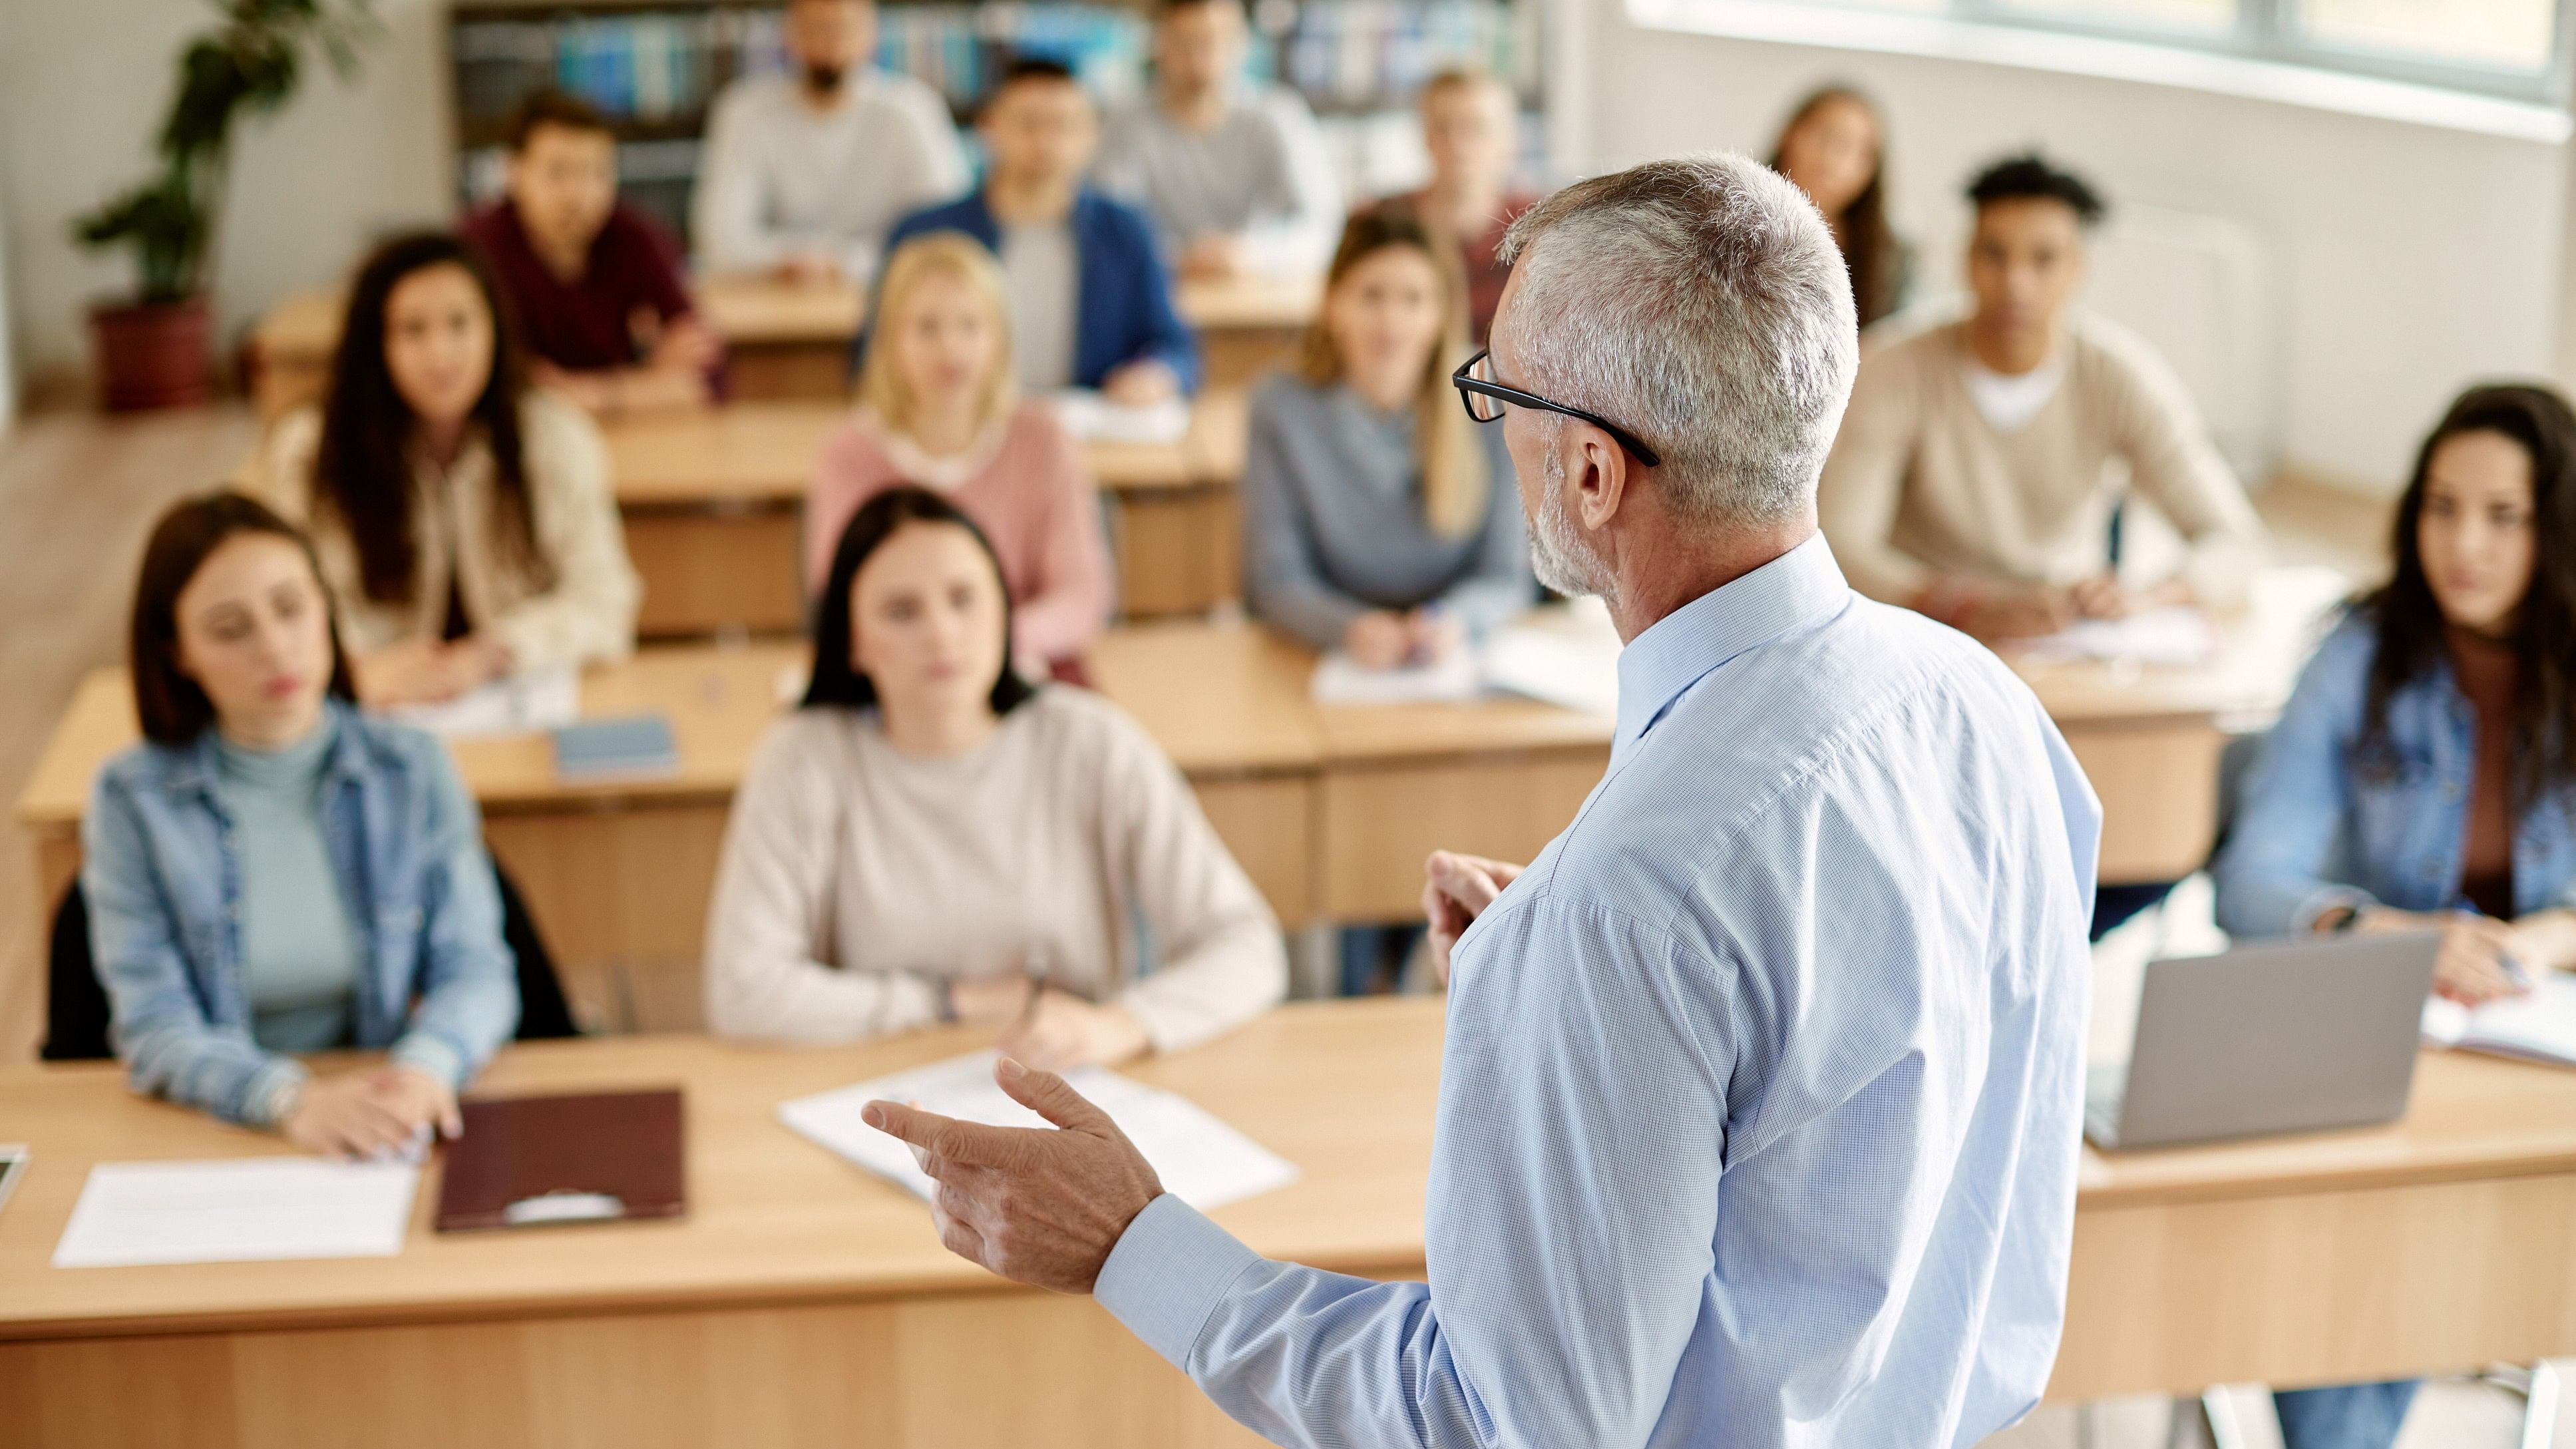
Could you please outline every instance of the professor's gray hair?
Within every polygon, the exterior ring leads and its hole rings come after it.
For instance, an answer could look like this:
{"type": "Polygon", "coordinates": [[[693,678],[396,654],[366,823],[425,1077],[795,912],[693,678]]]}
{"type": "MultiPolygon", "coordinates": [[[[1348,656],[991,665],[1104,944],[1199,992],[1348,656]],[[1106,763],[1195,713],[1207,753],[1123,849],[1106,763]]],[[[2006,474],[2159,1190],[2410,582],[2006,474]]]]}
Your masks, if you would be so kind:
{"type": "Polygon", "coordinates": [[[1820,213],[1794,184],[1745,155],[1709,153],[1656,161],[1568,186],[1529,211],[1509,230],[1502,252],[1518,273],[1510,327],[1516,385],[1618,422],[1662,455],[1661,477],[1680,513],[1707,522],[1750,526],[1780,521],[1807,508],[1848,399],[1858,362],[1855,311],[1844,261],[1820,213]]]}

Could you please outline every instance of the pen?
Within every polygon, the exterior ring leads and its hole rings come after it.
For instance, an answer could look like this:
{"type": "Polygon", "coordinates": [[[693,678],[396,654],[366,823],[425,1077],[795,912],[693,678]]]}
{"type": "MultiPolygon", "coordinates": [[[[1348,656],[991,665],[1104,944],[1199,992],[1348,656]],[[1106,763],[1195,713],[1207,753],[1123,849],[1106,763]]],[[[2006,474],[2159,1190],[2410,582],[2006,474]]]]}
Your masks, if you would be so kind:
{"type": "Polygon", "coordinates": [[[1018,1024],[1025,1029],[1035,1018],[1048,983],[1049,960],[1045,950],[1032,952],[1028,969],[1030,988],[1018,1024]]]}

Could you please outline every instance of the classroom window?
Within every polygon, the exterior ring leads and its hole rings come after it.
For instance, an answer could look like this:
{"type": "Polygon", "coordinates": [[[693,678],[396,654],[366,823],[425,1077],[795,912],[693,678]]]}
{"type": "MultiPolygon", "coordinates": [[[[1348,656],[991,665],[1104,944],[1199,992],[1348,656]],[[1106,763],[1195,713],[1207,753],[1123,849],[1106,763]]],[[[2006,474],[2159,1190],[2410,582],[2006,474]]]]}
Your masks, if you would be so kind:
{"type": "Polygon", "coordinates": [[[1630,14],[1645,24],[1802,43],[1992,59],[2098,74],[2131,73],[2170,83],[2194,83],[2172,58],[2206,53],[2212,73],[2233,66],[2232,78],[2212,79],[2209,87],[2259,94],[2297,93],[2298,85],[2253,85],[2243,79],[2247,69],[2388,82],[2552,108],[2561,108],[2570,90],[2569,0],[1626,0],[1630,14]],[[2124,48],[2151,59],[2120,65],[2101,53],[2124,48]],[[2083,52],[2063,62],[2044,58],[2069,47],[2083,52]]]}

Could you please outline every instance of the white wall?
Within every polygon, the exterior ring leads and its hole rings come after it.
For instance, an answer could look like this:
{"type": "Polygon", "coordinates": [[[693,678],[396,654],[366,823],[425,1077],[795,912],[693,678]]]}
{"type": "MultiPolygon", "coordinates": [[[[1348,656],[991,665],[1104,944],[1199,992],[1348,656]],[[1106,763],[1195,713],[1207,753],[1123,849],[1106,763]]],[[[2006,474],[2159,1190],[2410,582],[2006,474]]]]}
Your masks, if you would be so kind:
{"type": "MultiPolygon", "coordinates": [[[[86,253],[69,239],[70,219],[148,173],[152,133],[170,96],[180,44],[214,19],[210,7],[178,0],[7,0],[6,41],[0,48],[0,246],[6,259],[17,362],[26,376],[87,366],[84,313],[89,301],[132,289],[134,276],[124,256],[86,253]]],[[[437,0],[377,0],[383,31],[364,48],[360,78],[346,85],[324,64],[316,64],[284,113],[240,131],[213,284],[226,342],[280,294],[338,276],[372,237],[399,226],[440,221],[448,213],[447,89],[437,0]]]]}
{"type": "Polygon", "coordinates": [[[1890,112],[1895,219],[1918,242],[1933,285],[1954,287],[1967,211],[1957,192],[1980,162],[2034,143],[2103,186],[2113,200],[2235,220],[2265,238],[2278,276],[2280,434],[2286,468],[2365,489],[2394,489],[2418,439],[2457,388],[2478,377],[2549,374],[2558,351],[2563,202],[2570,178],[2562,147],[2170,88],[1955,61],[1828,50],[1644,30],[1629,22],[1618,0],[1562,0],[1590,7],[1590,95],[1582,131],[1599,168],[1698,147],[1765,151],[1787,107],[1826,78],[1857,81],[1890,112]]]}

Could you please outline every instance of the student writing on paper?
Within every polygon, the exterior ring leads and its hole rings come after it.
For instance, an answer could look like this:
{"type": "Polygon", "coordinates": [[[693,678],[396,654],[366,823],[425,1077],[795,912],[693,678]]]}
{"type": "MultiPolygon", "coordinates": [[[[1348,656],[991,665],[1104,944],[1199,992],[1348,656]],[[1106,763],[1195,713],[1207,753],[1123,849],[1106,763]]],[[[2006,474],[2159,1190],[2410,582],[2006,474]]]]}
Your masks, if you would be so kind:
{"type": "Polygon", "coordinates": [[[952,202],[915,212],[896,225],[888,247],[937,232],[962,232],[993,252],[1000,262],[1014,343],[1011,366],[1022,387],[1035,393],[1090,388],[1121,404],[1146,407],[1195,388],[1200,377],[1196,343],[1177,313],[1148,220],[1139,211],[1084,184],[1084,174],[1097,149],[1098,122],[1091,99],[1061,61],[1031,57],[1014,61],[1003,73],[983,105],[977,126],[989,161],[983,186],[952,202]]]}
{"type": "MultiPolygon", "coordinates": [[[[2240,807],[2214,871],[2220,925],[2239,935],[2440,930],[2436,992],[2471,1006],[2525,990],[2530,974],[2576,967],[2576,821],[2567,794],[2576,775],[2567,753],[2576,708],[2576,417],[2558,394],[2537,386],[2475,388],[2457,400],[2422,448],[2396,514],[2392,580],[2354,605],[2312,658],[2245,780],[2240,807]]],[[[2277,1393],[2288,1449],[2383,1449],[2394,1441],[2416,1385],[2409,1382],[2277,1393]]]]}
{"type": "Polygon", "coordinates": [[[1321,311],[1306,333],[1299,368],[1267,379],[1254,391],[1243,490],[1247,604],[1263,622],[1318,649],[1343,648],[1362,666],[1386,667],[1443,657],[1464,646],[1469,634],[1510,619],[1534,599],[1522,514],[1509,457],[1493,430],[1475,428],[1459,407],[1448,377],[1465,353],[1463,300],[1450,246],[1405,213],[1371,212],[1351,219],[1333,262],[1321,311]]]}
{"type": "Polygon", "coordinates": [[[239,494],[216,493],[178,503],[157,524],[145,552],[132,615],[130,668],[144,741],[108,762],[96,779],[81,831],[93,958],[113,1009],[112,1041],[135,1087],[246,1125],[273,1128],[307,1151],[356,1157],[408,1146],[423,1129],[457,1130],[456,1094],[513,1030],[521,1006],[491,863],[480,841],[477,811],[434,738],[356,712],[327,594],[307,543],[274,512],[239,494]],[[348,1047],[389,1050],[385,1066],[316,1076],[290,1054],[348,1047]]]}
{"type": "Polygon", "coordinates": [[[693,229],[704,267],[718,273],[767,273],[795,283],[869,282],[889,227],[908,211],[955,193],[967,183],[967,167],[944,99],[923,81],[874,67],[877,16],[871,0],[790,0],[781,29],[791,64],[787,73],[745,76],[730,83],[710,107],[704,159],[692,199],[693,229]]]}
{"type": "Polygon", "coordinates": [[[1471,339],[1483,345],[1510,269],[1498,259],[1505,231],[1537,198],[1513,185],[1513,172],[1519,160],[1517,101],[1510,88],[1497,78],[1481,71],[1454,69],[1438,73],[1425,84],[1418,102],[1425,150],[1431,162],[1431,177],[1422,189],[1386,199],[1382,206],[1411,213],[1434,236],[1451,238],[1457,246],[1466,288],[1471,339]]]}
{"type": "Polygon", "coordinates": [[[721,344],[698,317],[681,270],[679,248],[654,221],[617,198],[616,141],[606,117],[578,98],[558,91],[539,91],[524,102],[510,125],[505,198],[466,217],[462,227],[506,287],[540,378],[596,413],[693,406],[707,401],[722,361],[721,344]]]}
{"type": "Polygon", "coordinates": [[[842,535],[815,616],[816,672],[801,707],[772,727],[759,746],[732,809],[709,918],[705,980],[707,1021],[719,1035],[812,1042],[851,1041],[949,1021],[985,1028],[1012,1054],[1071,1067],[1196,1045],[1257,1015],[1283,996],[1287,963],[1276,919],[1205,820],[1185,780],[1140,726],[1089,691],[1027,683],[1010,667],[1012,613],[993,551],[963,511],[933,492],[907,487],[880,494],[857,511],[842,535]]]}
{"type": "Polygon", "coordinates": [[[904,484],[929,487],[972,518],[993,546],[1014,611],[1014,645],[1031,675],[1043,677],[1051,661],[1078,659],[1107,622],[1112,580],[1099,500],[1079,450],[1049,404],[1019,397],[1011,372],[1015,335],[1001,271],[979,243],[952,232],[920,236],[898,247],[888,264],[855,411],[824,444],[805,514],[805,581],[809,594],[823,589],[848,519],[868,500],[904,484]]]}
{"type": "Polygon", "coordinates": [[[1254,85],[1243,75],[1251,38],[1242,0],[1163,0],[1154,20],[1154,91],[1111,116],[1096,176],[1105,190],[1142,207],[1155,219],[1169,262],[1186,275],[1216,277],[1255,273],[1310,275],[1328,257],[1343,208],[1314,117],[1303,99],[1287,87],[1254,85]]]}
{"type": "Polygon", "coordinates": [[[1828,221],[1845,261],[1860,325],[1865,328],[1904,306],[1912,280],[1912,253],[1895,234],[1889,222],[1885,175],[1885,124],[1875,104],[1850,86],[1830,85],[1813,92],[1793,110],[1774,145],[1769,164],[1805,192],[1828,221]]]}
{"type": "Polygon", "coordinates": [[[386,242],[359,270],[323,403],[281,418],[246,469],[245,488],[312,533],[361,698],[374,706],[447,700],[504,675],[622,657],[632,651],[640,585],[627,557],[602,436],[581,409],[529,384],[487,271],[472,250],[453,237],[428,232],[386,242]]]}
{"type": "Polygon", "coordinates": [[[1965,268],[1975,302],[1967,318],[1873,333],[1819,490],[1820,520],[1855,587],[1882,601],[1910,606],[1988,641],[2052,633],[2079,618],[2117,618],[2157,605],[2225,605],[2239,598],[2262,553],[2262,529],[2236,478],[2208,439],[2178,378],[2138,337],[2077,307],[2092,231],[2106,208],[2090,185],[2032,155],[1993,164],[1968,189],[1977,211],[1965,268]],[[2122,579],[2110,554],[2110,523],[2123,479],[2181,532],[2190,551],[2178,574],[2156,580],[2122,579]]]}

